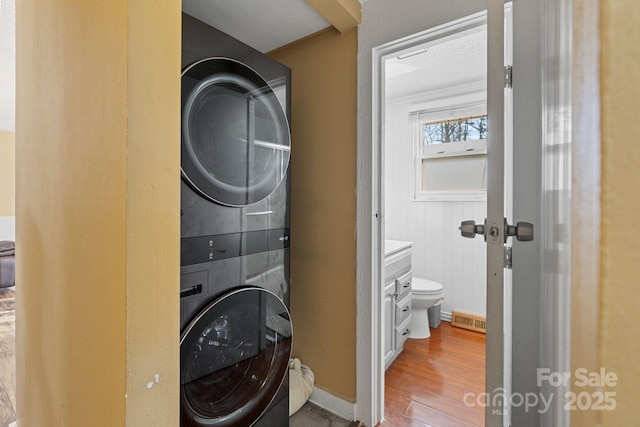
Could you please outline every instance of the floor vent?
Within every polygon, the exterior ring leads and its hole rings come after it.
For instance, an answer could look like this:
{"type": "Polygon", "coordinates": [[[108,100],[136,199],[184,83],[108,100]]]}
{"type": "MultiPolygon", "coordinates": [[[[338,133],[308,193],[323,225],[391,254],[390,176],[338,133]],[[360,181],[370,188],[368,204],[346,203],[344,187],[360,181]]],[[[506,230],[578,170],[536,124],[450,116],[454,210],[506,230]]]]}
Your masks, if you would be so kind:
{"type": "Polygon", "coordinates": [[[486,333],[486,318],[482,316],[475,315],[457,311],[453,311],[451,317],[451,325],[454,326],[484,333],[486,333]]]}

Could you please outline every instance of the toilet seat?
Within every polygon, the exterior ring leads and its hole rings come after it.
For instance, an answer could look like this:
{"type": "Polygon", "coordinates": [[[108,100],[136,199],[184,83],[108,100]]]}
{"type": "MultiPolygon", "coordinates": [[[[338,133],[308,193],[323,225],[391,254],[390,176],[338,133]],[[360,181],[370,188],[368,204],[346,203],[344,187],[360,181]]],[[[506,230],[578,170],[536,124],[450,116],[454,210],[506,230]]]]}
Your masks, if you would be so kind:
{"type": "Polygon", "coordinates": [[[412,280],[412,293],[420,295],[436,295],[442,292],[443,285],[437,282],[428,279],[413,277],[412,280]]]}

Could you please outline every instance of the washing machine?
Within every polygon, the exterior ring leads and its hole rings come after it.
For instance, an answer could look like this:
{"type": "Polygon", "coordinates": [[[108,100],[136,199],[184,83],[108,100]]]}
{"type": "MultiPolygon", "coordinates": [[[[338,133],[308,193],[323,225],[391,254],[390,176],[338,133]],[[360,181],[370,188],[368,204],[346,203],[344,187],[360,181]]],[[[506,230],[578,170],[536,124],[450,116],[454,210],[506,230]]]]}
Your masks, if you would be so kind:
{"type": "Polygon", "coordinates": [[[183,13],[182,68],[181,181],[181,245],[180,310],[181,426],[288,426],[288,366],[292,345],[292,328],[289,311],[290,185],[290,70],[285,66],[193,17],[183,13]]]}

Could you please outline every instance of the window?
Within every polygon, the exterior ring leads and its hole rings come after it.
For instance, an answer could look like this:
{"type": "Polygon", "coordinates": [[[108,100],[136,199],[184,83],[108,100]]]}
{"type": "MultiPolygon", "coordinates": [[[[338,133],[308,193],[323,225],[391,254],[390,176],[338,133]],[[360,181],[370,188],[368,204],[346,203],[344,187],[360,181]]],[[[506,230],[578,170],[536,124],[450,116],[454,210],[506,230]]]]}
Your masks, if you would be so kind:
{"type": "Polygon", "coordinates": [[[428,200],[451,193],[453,197],[462,193],[475,193],[476,198],[486,197],[481,193],[486,191],[486,163],[488,122],[485,102],[480,104],[459,106],[435,111],[429,110],[414,113],[416,130],[415,134],[416,156],[416,200],[428,200]]]}
{"type": "Polygon", "coordinates": [[[486,139],[487,129],[487,115],[430,122],[423,123],[424,135],[424,145],[433,145],[473,140],[481,140],[486,139]]]}

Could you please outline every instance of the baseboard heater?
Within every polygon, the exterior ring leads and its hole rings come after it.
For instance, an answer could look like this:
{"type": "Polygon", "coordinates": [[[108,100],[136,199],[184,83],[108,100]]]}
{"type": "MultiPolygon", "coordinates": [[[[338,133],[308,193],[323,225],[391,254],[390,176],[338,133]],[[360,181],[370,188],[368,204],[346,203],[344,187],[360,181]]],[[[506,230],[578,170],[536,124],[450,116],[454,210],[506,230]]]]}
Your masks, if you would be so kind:
{"type": "Polygon", "coordinates": [[[486,317],[457,311],[453,310],[451,316],[451,325],[454,326],[471,330],[479,332],[486,333],[486,317]]]}

